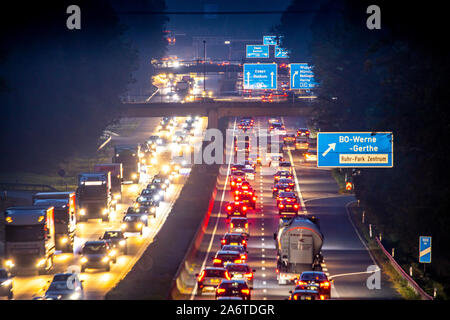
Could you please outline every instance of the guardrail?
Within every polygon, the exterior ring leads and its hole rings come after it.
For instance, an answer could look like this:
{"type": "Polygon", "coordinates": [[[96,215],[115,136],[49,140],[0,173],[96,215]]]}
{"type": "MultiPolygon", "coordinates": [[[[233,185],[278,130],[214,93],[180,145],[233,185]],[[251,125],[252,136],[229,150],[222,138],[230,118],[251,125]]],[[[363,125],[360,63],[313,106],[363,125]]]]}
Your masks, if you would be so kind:
{"type": "Polygon", "coordinates": [[[0,191],[26,191],[47,192],[55,192],[60,191],[49,185],[39,184],[34,184],[12,183],[4,183],[0,182],[0,191]]]}
{"type": "Polygon", "coordinates": [[[407,281],[409,287],[417,294],[421,296],[422,300],[433,300],[433,297],[428,294],[409,276],[401,267],[395,260],[392,256],[385,248],[377,236],[375,239],[379,247],[383,252],[388,259],[389,259],[390,263],[395,270],[407,281]]]}
{"type": "Polygon", "coordinates": [[[216,185],[211,195],[207,211],[194,236],[192,239],[188,249],[172,280],[172,284],[168,299],[172,299],[177,296],[177,293],[186,295],[187,294],[192,294],[192,291],[195,285],[195,274],[199,266],[194,266],[193,262],[200,247],[208,226],[217,193],[217,185],[216,185]],[[191,283],[187,283],[189,279],[191,283]]]}

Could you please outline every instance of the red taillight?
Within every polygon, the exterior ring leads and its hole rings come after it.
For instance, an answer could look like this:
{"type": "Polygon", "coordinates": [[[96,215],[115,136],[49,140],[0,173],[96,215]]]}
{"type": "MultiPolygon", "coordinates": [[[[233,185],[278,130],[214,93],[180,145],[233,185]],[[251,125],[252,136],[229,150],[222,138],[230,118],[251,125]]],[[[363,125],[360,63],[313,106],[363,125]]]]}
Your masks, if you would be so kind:
{"type": "Polygon", "coordinates": [[[253,201],[256,201],[257,198],[255,197],[253,197],[253,201]]]}
{"type": "Polygon", "coordinates": [[[231,228],[234,228],[234,224],[232,222],[231,224],[231,228]]]}
{"type": "Polygon", "coordinates": [[[230,211],[231,211],[232,207],[231,206],[227,206],[227,210],[230,211]]]}
{"type": "Polygon", "coordinates": [[[248,255],[245,254],[241,255],[241,259],[244,260],[248,259],[247,258],[247,256],[248,255]]]}
{"type": "Polygon", "coordinates": [[[320,287],[328,288],[330,286],[330,282],[326,281],[321,283],[320,282],[320,287]]]}
{"type": "Polygon", "coordinates": [[[236,195],[235,198],[236,202],[237,201],[239,200],[239,196],[236,195]]]}
{"type": "Polygon", "coordinates": [[[225,276],[227,280],[231,280],[231,276],[229,274],[227,270],[225,273],[225,276]]]}
{"type": "Polygon", "coordinates": [[[248,279],[252,279],[253,277],[253,273],[247,273],[243,275],[248,279]]]}
{"type": "Polygon", "coordinates": [[[273,191],[277,191],[279,189],[275,187],[274,186],[273,191]]]}
{"type": "Polygon", "coordinates": [[[299,208],[299,205],[298,204],[294,204],[294,208],[297,209],[299,208]]]}
{"type": "Polygon", "coordinates": [[[203,270],[199,276],[198,278],[198,282],[204,281],[203,280],[205,276],[205,271],[203,270]]]}
{"type": "Polygon", "coordinates": [[[296,295],[292,296],[294,297],[294,300],[298,300],[298,296],[296,295]]]}
{"type": "Polygon", "coordinates": [[[239,259],[237,259],[233,261],[235,262],[233,263],[239,264],[243,263],[243,260],[239,259]]]}
{"type": "Polygon", "coordinates": [[[246,240],[242,240],[242,244],[246,244],[246,240]]]}
{"type": "Polygon", "coordinates": [[[284,205],[283,204],[279,204],[279,208],[284,208],[284,205]]]}
{"type": "Polygon", "coordinates": [[[222,244],[226,244],[226,239],[222,239],[221,242],[222,244]]]}
{"type": "Polygon", "coordinates": [[[245,207],[244,205],[242,208],[243,211],[246,211],[247,209],[246,205],[245,207]]]}
{"type": "Polygon", "coordinates": [[[246,223],[245,226],[246,230],[248,227],[248,223],[246,223]]]}
{"type": "Polygon", "coordinates": [[[236,184],[235,181],[232,181],[231,184],[233,186],[236,184]]]}
{"type": "Polygon", "coordinates": [[[250,294],[250,290],[248,289],[241,289],[241,292],[246,295],[249,295],[250,294]]]}
{"type": "Polygon", "coordinates": [[[222,263],[222,260],[217,258],[216,257],[213,261],[214,264],[220,263],[218,264],[222,263]]]}
{"type": "Polygon", "coordinates": [[[307,285],[307,282],[303,281],[297,281],[296,285],[307,285]]]}
{"type": "Polygon", "coordinates": [[[226,291],[226,289],[220,288],[218,288],[217,291],[218,294],[223,293],[227,292],[226,291]]]}
{"type": "Polygon", "coordinates": [[[324,295],[320,295],[320,300],[325,300],[325,296],[324,295]]]}

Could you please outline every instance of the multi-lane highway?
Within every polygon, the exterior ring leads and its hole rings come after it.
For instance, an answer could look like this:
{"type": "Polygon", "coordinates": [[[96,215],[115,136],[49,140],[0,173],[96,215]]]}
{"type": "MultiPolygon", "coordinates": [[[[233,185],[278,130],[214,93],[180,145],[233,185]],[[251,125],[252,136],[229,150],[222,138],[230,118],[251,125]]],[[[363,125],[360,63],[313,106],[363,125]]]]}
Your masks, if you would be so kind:
{"type": "MultiPolygon", "coordinates": [[[[365,273],[369,266],[376,265],[369,252],[359,237],[347,215],[347,205],[354,200],[353,196],[345,196],[338,193],[338,187],[329,170],[318,169],[314,163],[304,163],[299,151],[284,151],[285,158],[295,166],[295,188],[300,198],[305,213],[318,217],[324,238],[322,270],[334,280],[331,291],[331,299],[396,299],[401,297],[382,273],[380,289],[369,289],[365,282],[372,273],[365,273]]],[[[286,299],[295,285],[279,285],[276,276],[276,252],[273,234],[277,231],[279,219],[275,201],[272,197],[273,177],[273,170],[267,166],[257,167],[254,181],[249,182],[258,194],[257,208],[247,214],[251,234],[248,240],[248,265],[255,270],[252,299],[286,299]]],[[[218,180],[218,190],[210,220],[194,263],[195,270],[188,284],[194,288],[191,293],[182,296],[187,299],[214,299],[214,292],[198,295],[195,273],[207,266],[212,266],[212,259],[220,247],[220,239],[229,229],[224,208],[226,203],[232,200],[229,184],[230,178],[230,163],[235,160],[231,149],[226,152],[227,163],[222,166],[218,180]]],[[[283,119],[288,132],[295,132],[297,128],[306,127],[305,119],[300,118],[283,119]]],[[[267,118],[255,118],[254,131],[268,131],[267,118]]],[[[234,122],[230,122],[230,127],[236,136],[238,130],[234,122]]]]}
{"type": "MultiPolygon", "coordinates": [[[[151,177],[160,171],[163,164],[168,162],[171,156],[170,144],[166,150],[158,154],[158,164],[146,168],[146,172],[141,175],[140,184],[123,185],[123,193],[121,202],[117,205],[117,210],[113,213],[109,222],[101,222],[101,220],[90,220],[86,222],[78,223],[73,254],[57,252],[54,261],[54,267],[51,274],[39,276],[35,275],[17,275],[14,279],[14,299],[30,299],[43,296],[54,273],[79,270],[79,258],[77,254],[84,243],[89,240],[97,240],[107,230],[119,230],[123,215],[127,208],[132,205],[141,190],[145,188],[151,177]]],[[[83,283],[86,299],[102,299],[109,290],[128,273],[147,247],[151,243],[165,221],[186,180],[186,172],[169,186],[164,200],[157,209],[156,218],[151,218],[148,227],[144,227],[143,236],[128,234],[127,244],[128,254],[119,256],[116,263],[112,265],[110,272],[105,272],[101,270],[87,270],[79,275],[83,283]]],[[[125,137],[114,137],[110,144],[139,143],[145,142],[151,135],[156,134],[160,119],[156,118],[139,119],[140,123],[133,133],[125,137]]],[[[204,130],[207,122],[200,118],[198,125],[200,129],[204,130]]],[[[180,129],[184,119],[179,117],[177,126],[172,132],[180,129]]]]}

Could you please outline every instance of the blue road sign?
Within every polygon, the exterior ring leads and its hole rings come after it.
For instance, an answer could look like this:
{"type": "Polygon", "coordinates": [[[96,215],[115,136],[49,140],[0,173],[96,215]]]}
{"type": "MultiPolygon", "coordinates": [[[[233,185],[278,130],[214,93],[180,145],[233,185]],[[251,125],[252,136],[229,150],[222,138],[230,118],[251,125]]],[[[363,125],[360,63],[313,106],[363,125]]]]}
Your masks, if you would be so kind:
{"type": "Polygon", "coordinates": [[[277,41],[276,36],[263,36],[263,44],[266,45],[277,45],[277,41]]]}
{"type": "Polygon", "coordinates": [[[247,45],[246,48],[246,57],[249,58],[269,58],[269,46],[267,45],[247,45]]]}
{"type": "Polygon", "coordinates": [[[422,263],[431,263],[432,240],[432,237],[428,236],[420,236],[419,241],[419,262],[422,263]]]}
{"type": "Polygon", "coordinates": [[[316,88],[317,84],[314,79],[314,75],[312,69],[313,68],[306,63],[294,63],[290,65],[290,85],[291,89],[309,89],[316,88]]]}
{"type": "Polygon", "coordinates": [[[372,168],[393,167],[393,137],[392,132],[379,132],[375,133],[367,132],[319,132],[317,135],[317,167],[335,167],[340,168],[344,167],[353,168],[372,168]]]}
{"type": "Polygon", "coordinates": [[[277,89],[277,64],[273,63],[265,63],[261,64],[244,64],[243,69],[243,83],[244,89],[277,89]]]}
{"type": "Polygon", "coordinates": [[[282,48],[278,46],[275,46],[275,58],[289,58],[289,52],[285,49],[282,48]]]}

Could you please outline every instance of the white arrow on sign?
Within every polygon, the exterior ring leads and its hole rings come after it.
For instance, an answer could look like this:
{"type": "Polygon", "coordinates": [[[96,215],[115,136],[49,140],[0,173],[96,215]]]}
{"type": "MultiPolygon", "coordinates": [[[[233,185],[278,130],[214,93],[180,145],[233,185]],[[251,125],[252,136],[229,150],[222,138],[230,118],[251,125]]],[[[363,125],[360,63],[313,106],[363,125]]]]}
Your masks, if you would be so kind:
{"type": "Polygon", "coordinates": [[[298,75],[298,71],[299,70],[295,71],[292,77],[292,88],[294,86],[295,80],[295,76],[298,75]]]}
{"type": "Polygon", "coordinates": [[[250,76],[250,72],[248,70],[247,75],[247,86],[250,87],[250,81],[249,80],[250,76]]]}
{"type": "Polygon", "coordinates": [[[327,144],[329,145],[329,147],[322,155],[324,158],[329,152],[329,151],[333,150],[334,152],[336,145],[336,143],[327,144]]]}
{"type": "Polygon", "coordinates": [[[274,72],[269,73],[271,74],[271,87],[273,87],[274,86],[273,81],[274,72]]]}

